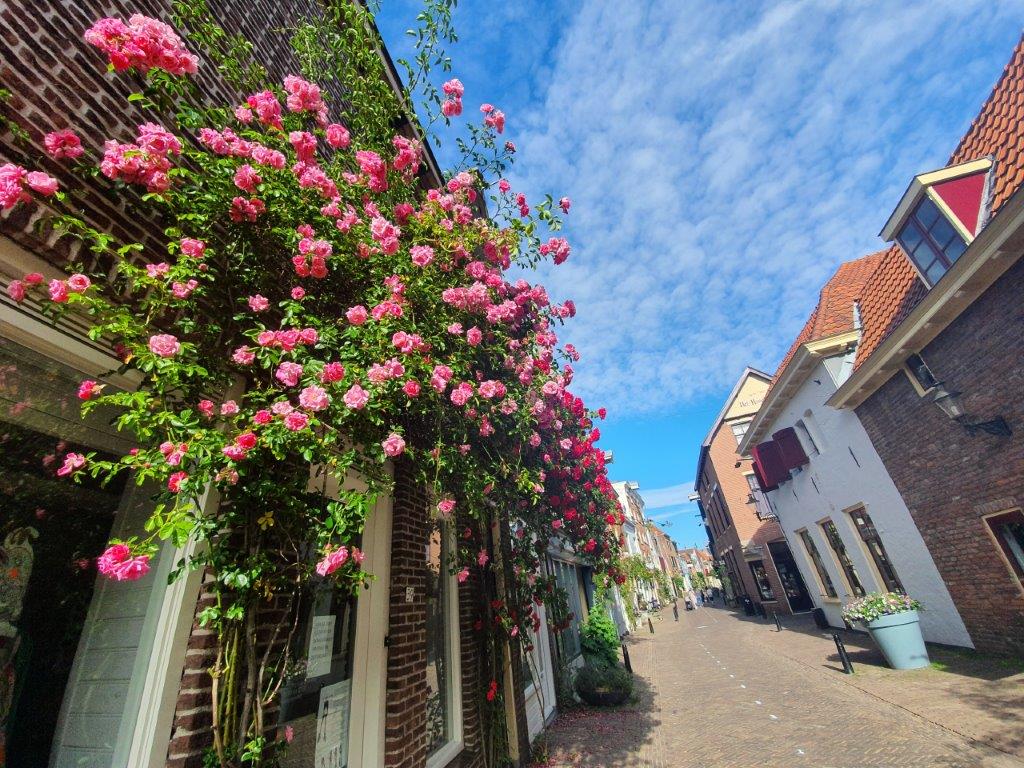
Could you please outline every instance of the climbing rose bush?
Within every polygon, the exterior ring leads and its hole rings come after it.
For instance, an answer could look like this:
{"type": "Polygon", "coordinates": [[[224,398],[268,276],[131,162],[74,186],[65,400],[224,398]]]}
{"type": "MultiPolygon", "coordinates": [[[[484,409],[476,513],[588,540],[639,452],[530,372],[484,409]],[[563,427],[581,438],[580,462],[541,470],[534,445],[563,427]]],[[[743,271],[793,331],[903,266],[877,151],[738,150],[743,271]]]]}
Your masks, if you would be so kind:
{"type": "MultiPolygon", "coordinates": [[[[131,96],[150,116],[128,135],[105,137],[101,154],[87,148],[73,127],[44,137],[49,157],[111,186],[133,215],[162,221],[164,242],[121,243],[90,226],[52,176],[11,164],[0,167],[0,206],[47,205],[53,226],[97,254],[98,268],[72,262],[65,280],[30,273],[7,287],[14,302],[35,302],[56,319],[73,312],[90,318],[93,338],[112,347],[135,388],[115,386],[125,378],[82,381],[77,393],[84,412],[107,408],[138,446],[115,460],[92,453],[67,453],[57,475],[111,478],[124,472],[157,492],[145,533],[112,543],[96,560],[101,575],[118,581],[145,577],[160,542],[204,542],[175,569],[208,568],[217,599],[199,618],[216,629],[220,651],[214,677],[238,665],[258,675],[254,689],[226,681],[217,689],[215,751],[220,765],[269,757],[262,715],[294,665],[290,641],[269,663],[238,638],[255,636],[257,611],[271,602],[283,609],[275,632],[287,637],[307,583],[322,578],[353,592],[367,579],[357,539],[378,495],[390,491],[396,462],[431,494],[436,524],[450,526],[457,543],[446,566],[462,583],[477,578],[481,586],[476,625],[492,655],[488,679],[500,679],[504,641],[529,651],[528,631],[540,628],[538,606],[548,602],[556,626],[569,623],[564,597],[541,567],[554,535],[607,577],[622,581],[613,526],[621,521],[595,422],[602,417],[571,392],[577,350],[558,347],[558,330],[576,308],[521,276],[545,259],[560,265],[572,256],[550,197],[533,206],[500,175],[516,148],[496,138],[512,125],[501,109],[484,103],[470,158],[477,170],[457,169],[436,187],[416,132],[392,132],[407,107],[388,87],[363,7],[331,6],[347,21],[349,54],[306,64],[321,74],[358,59],[371,68],[343,104],[329,86],[296,73],[279,83],[263,81],[232,104],[203,104],[191,80],[200,60],[169,25],[138,15],[98,20],[84,35],[106,58],[111,70],[145,76],[146,89],[131,96]],[[512,531],[510,550],[495,546],[494,531],[512,531]],[[499,592],[491,572],[511,574],[499,592]],[[355,474],[366,484],[357,490],[346,480],[355,474]]],[[[454,77],[443,84],[443,117],[461,114],[465,89],[454,77]]],[[[296,34],[331,35],[333,30],[310,23],[296,34]]],[[[495,682],[485,696],[502,712],[495,682]]],[[[571,202],[564,196],[556,206],[567,214],[571,202]]]]}

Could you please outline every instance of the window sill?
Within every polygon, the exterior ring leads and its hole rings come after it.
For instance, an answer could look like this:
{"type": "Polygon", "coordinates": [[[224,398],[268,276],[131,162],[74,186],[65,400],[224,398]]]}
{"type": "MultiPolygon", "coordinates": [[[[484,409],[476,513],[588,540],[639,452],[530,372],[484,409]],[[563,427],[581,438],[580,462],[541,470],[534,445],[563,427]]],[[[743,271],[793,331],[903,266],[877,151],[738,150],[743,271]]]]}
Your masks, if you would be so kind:
{"type": "Polygon", "coordinates": [[[426,763],[426,768],[442,768],[454,760],[464,749],[464,744],[461,740],[447,743],[427,758],[426,763]]]}

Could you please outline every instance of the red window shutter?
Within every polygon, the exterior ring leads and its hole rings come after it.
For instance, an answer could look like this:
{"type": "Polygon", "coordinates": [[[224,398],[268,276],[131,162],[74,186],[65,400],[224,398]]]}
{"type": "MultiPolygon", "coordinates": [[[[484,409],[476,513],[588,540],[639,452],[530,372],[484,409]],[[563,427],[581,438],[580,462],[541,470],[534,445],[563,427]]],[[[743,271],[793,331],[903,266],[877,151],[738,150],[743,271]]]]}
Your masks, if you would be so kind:
{"type": "Polygon", "coordinates": [[[778,443],[773,440],[769,440],[759,444],[752,449],[755,467],[755,476],[760,471],[759,484],[763,476],[764,485],[761,490],[773,490],[789,479],[789,473],[782,456],[778,443]]]}
{"type": "Polygon", "coordinates": [[[765,476],[756,452],[756,448],[752,449],[754,474],[760,490],[763,492],[774,490],[779,486],[769,484],[765,476]]]}
{"type": "Polygon", "coordinates": [[[777,443],[783,463],[787,470],[795,469],[808,464],[809,460],[802,446],[794,428],[789,427],[772,434],[773,441],[777,443]]]}

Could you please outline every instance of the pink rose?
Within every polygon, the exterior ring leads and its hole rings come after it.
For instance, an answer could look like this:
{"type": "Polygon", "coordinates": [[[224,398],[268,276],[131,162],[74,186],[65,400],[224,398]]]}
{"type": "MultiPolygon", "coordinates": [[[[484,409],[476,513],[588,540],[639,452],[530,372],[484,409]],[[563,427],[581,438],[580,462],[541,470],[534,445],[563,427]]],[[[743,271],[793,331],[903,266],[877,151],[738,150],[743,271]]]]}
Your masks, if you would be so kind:
{"type": "Polygon", "coordinates": [[[290,387],[298,385],[300,376],[302,375],[303,367],[297,363],[291,362],[285,362],[280,365],[275,373],[275,377],[283,384],[290,387]]]}
{"type": "Polygon", "coordinates": [[[570,198],[566,197],[562,197],[558,203],[560,207],[565,214],[569,213],[571,202],[570,198]]]}
{"type": "Polygon", "coordinates": [[[463,583],[467,581],[470,575],[469,567],[464,567],[458,572],[457,576],[459,583],[463,583]]]}
{"type": "Polygon", "coordinates": [[[148,344],[150,351],[159,357],[168,358],[175,356],[180,350],[180,344],[178,340],[175,336],[168,334],[157,334],[150,337],[148,344]]]}
{"type": "Polygon", "coordinates": [[[92,380],[85,380],[80,385],[78,392],[78,398],[82,400],[88,400],[100,394],[103,388],[103,386],[92,380]]]}
{"type": "Polygon", "coordinates": [[[48,291],[50,299],[57,303],[65,303],[68,299],[68,286],[64,281],[57,279],[52,279],[48,286],[48,291]]]}
{"type": "Polygon", "coordinates": [[[242,164],[236,171],[233,178],[235,186],[244,191],[251,194],[255,192],[257,186],[262,182],[262,178],[250,164],[242,164]]]}
{"type": "Polygon", "coordinates": [[[314,385],[309,386],[302,390],[299,397],[300,405],[310,411],[318,411],[326,409],[329,405],[330,399],[327,393],[323,388],[314,385]]]}
{"type": "Polygon", "coordinates": [[[243,346],[236,349],[232,355],[233,362],[240,365],[249,365],[253,363],[255,359],[255,354],[248,346],[243,346]]]}
{"type": "Polygon", "coordinates": [[[342,380],[345,374],[345,370],[341,363],[337,362],[330,362],[325,365],[320,377],[321,383],[333,383],[342,380]]]}
{"type": "Polygon", "coordinates": [[[182,238],[180,242],[180,249],[182,253],[197,259],[202,259],[204,255],[206,243],[200,240],[192,238],[182,238]]]}
{"type": "Polygon", "coordinates": [[[489,555],[485,549],[481,548],[478,553],[477,560],[479,566],[482,567],[486,566],[486,565],[489,560],[489,555]]]}
{"type": "Polygon", "coordinates": [[[410,254],[412,262],[417,266],[422,267],[428,266],[434,259],[434,251],[430,246],[422,245],[418,245],[410,248],[410,254]]]}
{"type": "Polygon", "coordinates": [[[83,293],[90,287],[91,283],[90,279],[84,275],[76,273],[70,276],[67,281],[68,288],[71,292],[78,293],[83,293]]]}
{"type": "Polygon", "coordinates": [[[296,286],[291,289],[291,295],[292,299],[298,301],[304,298],[306,294],[305,289],[300,286],[296,286]]]}
{"type": "Polygon", "coordinates": [[[411,398],[416,397],[421,393],[421,386],[417,381],[409,379],[403,384],[403,390],[406,395],[411,398]]]}
{"type": "Polygon", "coordinates": [[[42,195],[47,196],[54,194],[59,189],[59,184],[56,179],[42,172],[36,171],[28,172],[25,178],[26,184],[35,191],[42,195]]]}
{"type": "Polygon", "coordinates": [[[234,400],[228,400],[221,405],[220,411],[221,415],[229,416],[239,414],[239,407],[234,400]]]}
{"type": "Polygon", "coordinates": [[[53,159],[76,159],[84,153],[80,139],[73,131],[65,129],[60,131],[50,132],[44,138],[44,144],[47,151],[53,159]]]}
{"type": "Polygon", "coordinates": [[[282,400],[274,403],[271,407],[273,413],[280,416],[284,416],[292,412],[295,408],[286,400],[282,400]]]}
{"type": "Polygon", "coordinates": [[[309,418],[306,414],[299,411],[293,411],[284,417],[284,423],[287,429],[294,431],[299,431],[306,428],[309,423],[309,418]]]}
{"type": "Polygon", "coordinates": [[[264,425],[269,424],[272,420],[273,416],[272,412],[266,409],[261,409],[256,412],[253,417],[253,421],[258,425],[264,425]]]}
{"type": "Polygon", "coordinates": [[[213,402],[207,399],[199,401],[197,408],[202,415],[208,419],[213,417],[215,412],[215,406],[213,402]]]}
{"type": "Polygon", "coordinates": [[[325,131],[326,135],[326,140],[329,145],[337,149],[344,149],[349,147],[351,143],[350,135],[347,129],[340,124],[332,123],[327,126],[325,131]]]}
{"type": "Polygon", "coordinates": [[[56,474],[63,477],[71,474],[76,470],[82,468],[86,462],[86,458],[84,455],[72,452],[66,454],[62,467],[57,470],[56,474]]]}
{"type": "Polygon", "coordinates": [[[178,471],[170,474],[167,485],[169,491],[176,493],[180,492],[182,484],[188,479],[188,474],[183,471],[178,471]]]}
{"type": "Polygon", "coordinates": [[[446,520],[449,519],[456,505],[454,500],[447,497],[438,502],[437,507],[438,512],[441,517],[446,520]]]}
{"type": "Polygon", "coordinates": [[[320,575],[325,577],[339,569],[347,560],[349,556],[348,549],[344,546],[340,546],[336,548],[327,548],[323,558],[316,564],[316,572],[320,575]]]}
{"type": "Polygon", "coordinates": [[[43,275],[37,272],[32,272],[34,273],[29,273],[24,276],[24,282],[29,285],[39,285],[43,283],[45,279],[43,275]]]}
{"type": "Polygon", "coordinates": [[[19,280],[14,280],[9,283],[7,290],[8,294],[15,302],[19,303],[23,302],[26,297],[26,290],[25,283],[19,280]]]}
{"type": "Polygon", "coordinates": [[[467,342],[472,346],[477,346],[482,342],[483,335],[480,329],[475,326],[466,331],[467,342]]]}
{"type": "Polygon", "coordinates": [[[149,570],[149,555],[131,556],[129,547],[123,544],[117,544],[109,547],[97,560],[98,571],[103,575],[118,581],[129,581],[136,580],[144,576],[149,570]]]}
{"type": "Polygon", "coordinates": [[[358,384],[354,384],[345,394],[343,398],[345,405],[352,409],[359,410],[363,408],[369,401],[369,393],[358,384]]]}
{"type": "Polygon", "coordinates": [[[268,299],[260,294],[257,294],[248,298],[248,304],[251,310],[255,312],[260,312],[266,310],[270,304],[268,299]]]}
{"type": "Polygon", "coordinates": [[[361,305],[357,305],[346,310],[346,318],[354,325],[362,325],[366,322],[368,315],[367,308],[361,305]]]}
{"type": "Polygon", "coordinates": [[[399,434],[392,432],[381,444],[386,456],[391,457],[395,457],[402,454],[405,450],[406,444],[404,440],[399,434]]]}
{"type": "Polygon", "coordinates": [[[238,435],[235,439],[235,443],[245,450],[247,451],[252,449],[256,446],[258,438],[255,433],[248,431],[238,435]]]}
{"type": "Polygon", "coordinates": [[[234,444],[223,447],[222,452],[224,456],[233,461],[242,461],[246,456],[246,450],[239,445],[234,444]]]}

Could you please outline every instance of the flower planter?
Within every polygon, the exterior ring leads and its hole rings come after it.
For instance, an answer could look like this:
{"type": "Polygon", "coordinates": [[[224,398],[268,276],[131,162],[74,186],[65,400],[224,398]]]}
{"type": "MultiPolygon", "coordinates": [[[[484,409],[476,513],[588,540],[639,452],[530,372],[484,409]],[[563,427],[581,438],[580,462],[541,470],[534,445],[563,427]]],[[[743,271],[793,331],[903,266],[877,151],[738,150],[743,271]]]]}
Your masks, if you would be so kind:
{"type": "Polygon", "coordinates": [[[864,624],[868,631],[882,652],[889,666],[895,669],[915,669],[928,666],[929,659],[920,628],[917,610],[885,615],[864,624]]]}
{"type": "Polygon", "coordinates": [[[627,700],[629,696],[629,692],[621,689],[595,690],[584,690],[577,691],[581,699],[591,706],[604,707],[616,706],[621,704],[627,700]]]}

